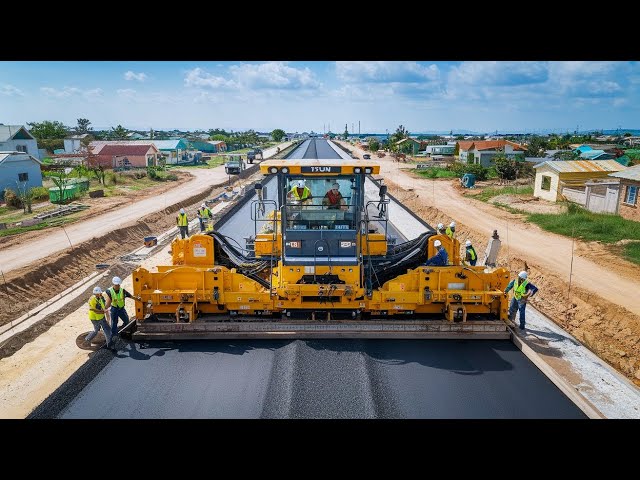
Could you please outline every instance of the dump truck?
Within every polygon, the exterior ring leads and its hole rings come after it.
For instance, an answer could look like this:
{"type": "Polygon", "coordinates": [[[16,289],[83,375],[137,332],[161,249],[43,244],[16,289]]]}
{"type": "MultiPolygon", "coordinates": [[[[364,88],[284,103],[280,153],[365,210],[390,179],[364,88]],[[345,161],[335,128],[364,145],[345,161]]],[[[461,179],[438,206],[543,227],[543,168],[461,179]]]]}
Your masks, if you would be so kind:
{"type": "Polygon", "coordinates": [[[508,301],[504,292],[511,273],[503,267],[469,266],[461,262],[459,240],[440,234],[424,222],[424,232],[407,241],[398,242],[391,239],[389,221],[404,207],[390,197],[385,186],[374,182],[381,166],[371,161],[341,160],[273,160],[261,162],[262,180],[255,185],[250,205],[253,234],[243,247],[217,231],[174,240],[171,245],[172,263],[151,269],[140,267],[133,272],[133,293],[141,299],[135,302],[136,321],[132,325],[133,339],[273,338],[509,338],[508,301]],[[323,205],[321,196],[330,185],[338,184],[344,200],[339,209],[323,205]],[[435,240],[440,241],[449,254],[450,266],[425,266],[425,261],[436,253],[435,240]],[[302,182],[312,194],[305,199],[288,194],[302,182]]]}

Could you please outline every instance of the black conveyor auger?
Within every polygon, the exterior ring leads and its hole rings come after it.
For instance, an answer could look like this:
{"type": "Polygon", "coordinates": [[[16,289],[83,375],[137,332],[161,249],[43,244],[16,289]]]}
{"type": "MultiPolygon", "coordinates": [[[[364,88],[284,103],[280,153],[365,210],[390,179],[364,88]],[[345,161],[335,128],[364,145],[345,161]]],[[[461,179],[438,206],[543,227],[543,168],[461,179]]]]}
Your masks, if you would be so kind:
{"type": "Polygon", "coordinates": [[[257,274],[270,266],[268,261],[257,261],[255,258],[246,256],[238,249],[230,244],[227,237],[217,232],[210,232],[207,234],[214,238],[214,252],[216,264],[230,268],[236,268],[238,272],[256,281],[266,288],[270,288],[269,283],[257,274]]]}

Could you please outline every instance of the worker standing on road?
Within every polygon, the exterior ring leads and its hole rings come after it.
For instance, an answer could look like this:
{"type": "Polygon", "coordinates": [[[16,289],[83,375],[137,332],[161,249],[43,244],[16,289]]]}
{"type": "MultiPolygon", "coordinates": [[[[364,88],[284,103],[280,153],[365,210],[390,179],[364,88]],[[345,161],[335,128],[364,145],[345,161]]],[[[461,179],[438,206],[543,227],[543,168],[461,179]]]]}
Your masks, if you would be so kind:
{"type": "Polygon", "coordinates": [[[477,254],[472,244],[471,240],[467,240],[465,243],[465,259],[464,261],[472,266],[475,266],[477,261],[477,254]]]}
{"type": "Polygon", "coordinates": [[[184,208],[180,208],[179,214],[176,218],[178,227],[180,231],[181,237],[183,239],[188,236],[188,219],[186,214],[184,208]]]}
{"type": "Polygon", "coordinates": [[[121,318],[125,327],[129,322],[129,318],[125,308],[125,298],[133,298],[140,301],[140,296],[135,297],[123,288],[121,286],[122,281],[120,277],[116,276],[112,280],[112,287],[106,290],[107,298],[105,307],[105,311],[110,308],[111,326],[112,335],[118,335],[118,319],[121,318]]]}
{"type": "Polygon", "coordinates": [[[205,203],[203,203],[199,209],[197,211],[197,216],[199,220],[200,226],[200,231],[203,232],[205,231],[205,222],[207,222],[212,218],[212,214],[210,209],[207,207],[205,203]]]}
{"type": "Polygon", "coordinates": [[[88,302],[89,308],[89,319],[91,322],[94,330],[85,337],[85,346],[90,346],[92,340],[102,328],[106,341],[106,347],[114,351],[112,344],[112,332],[105,318],[106,310],[104,297],[102,295],[102,289],[96,286],[93,290],[93,294],[88,302]]]}
{"type": "Polygon", "coordinates": [[[437,228],[437,233],[442,235],[446,234],[446,231],[444,226],[442,223],[438,223],[437,228]]]}
{"type": "Polygon", "coordinates": [[[448,265],[448,254],[446,250],[442,245],[441,240],[434,240],[434,246],[437,251],[435,255],[428,259],[425,264],[427,266],[431,265],[432,266],[444,266],[448,265]]]}
{"type": "Polygon", "coordinates": [[[445,231],[446,235],[453,239],[455,238],[455,229],[456,225],[455,222],[452,221],[445,231]]]}
{"type": "Polygon", "coordinates": [[[516,311],[519,311],[519,327],[522,331],[525,327],[525,312],[527,301],[537,293],[538,289],[537,287],[528,281],[528,275],[526,271],[521,271],[516,278],[509,283],[505,290],[505,296],[513,287],[514,295],[511,301],[508,314],[511,321],[514,322],[516,311]]]}

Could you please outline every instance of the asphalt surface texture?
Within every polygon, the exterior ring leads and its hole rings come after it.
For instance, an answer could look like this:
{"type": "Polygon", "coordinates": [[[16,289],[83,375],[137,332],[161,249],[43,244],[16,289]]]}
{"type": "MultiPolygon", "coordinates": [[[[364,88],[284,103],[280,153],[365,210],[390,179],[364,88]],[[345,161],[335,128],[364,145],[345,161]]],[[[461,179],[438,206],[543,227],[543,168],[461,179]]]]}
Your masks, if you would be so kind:
{"type": "Polygon", "coordinates": [[[146,344],[120,342],[121,350],[97,373],[95,368],[88,367],[75,378],[75,385],[64,385],[47,400],[38,411],[38,418],[107,418],[150,419],[223,418],[246,419],[271,418],[349,419],[372,418],[446,419],[497,418],[586,418],[584,414],[567,398],[509,341],[433,340],[267,340],[158,342],[146,344]],[[65,392],[73,389],[78,395],[71,399],[65,392]]]}
{"type": "Polygon", "coordinates": [[[290,154],[287,157],[287,159],[341,159],[342,157],[337,151],[330,146],[327,140],[312,138],[305,141],[290,154]]]}

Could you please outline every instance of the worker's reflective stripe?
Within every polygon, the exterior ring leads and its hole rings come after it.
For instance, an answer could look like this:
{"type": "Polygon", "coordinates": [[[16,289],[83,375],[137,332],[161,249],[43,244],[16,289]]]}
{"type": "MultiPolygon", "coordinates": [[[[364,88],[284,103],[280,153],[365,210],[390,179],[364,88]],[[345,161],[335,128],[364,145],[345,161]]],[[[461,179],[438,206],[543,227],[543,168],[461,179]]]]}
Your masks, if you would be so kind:
{"type": "Polygon", "coordinates": [[[519,285],[517,283],[518,280],[514,280],[514,296],[516,300],[520,300],[522,296],[526,293],[526,287],[528,283],[528,280],[524,280],[524,282],[519,285]]]}
{"type": "Polygon", "coordinates": [[[118,293],[114,291],[116,290],[112,287],[110,287],[109,290],[111,294],[112,303],[112,307],[113,306],[120,308],[125,307],[124,291],[121,286],[118,293]]]}
{"type": "Polygon", "coordinates": [[[305,186],[301,197],[298,193],[298,188],[294,187],[292,191],[294,196],[296,200],[306,199],[309,195],[310,194],[310,190],[305,186]]]}
{"type": "Polygon", "coordinates": [[[178,226],[188,226],[187,214],[179,214],[178,217],[178,226]]]}
{"type": "MultiPolygon", "coordinates": [[[[105,302],[103,297],[101,296],[97,298],[93,295],[88,302],[90,308],[99,308],[104,310],[105,306],[105,302]]],[[[89,309],[89,320],[96,321],[101,320],[105,317],[104,313],[99,314],[89,309]]]]}
{"type": "Polygon", "coordinates": [[[467,246],[467,251],[469,252],[471,260],[476,260],[477,256],[475,250],[472,246],[468,247],[467,246]]]}
{"type": "Polygon", "coordinates": [[[199,209],[198,211],[203,218],[210,218],[210,210],[208,209],[199,209]]]}

